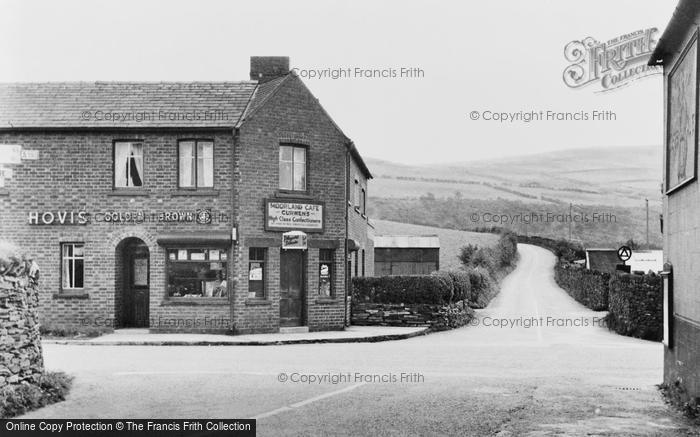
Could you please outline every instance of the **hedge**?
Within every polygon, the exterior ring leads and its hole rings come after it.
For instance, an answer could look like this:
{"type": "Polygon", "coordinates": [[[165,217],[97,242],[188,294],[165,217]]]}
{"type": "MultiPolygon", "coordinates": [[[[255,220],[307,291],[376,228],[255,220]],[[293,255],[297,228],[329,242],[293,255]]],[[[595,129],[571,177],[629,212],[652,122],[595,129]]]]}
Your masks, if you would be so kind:
{"type": "Polygon", "coordinates": [[[444,304],[450,302],[453,291],[447,283],[445,278],[434,275],[418,275],[416,276],[394,276],[372,277],[356,277],[352,279],[353,293],[353,302],[380,303],[427,304],[444,304]]]}
{"type": "Polygon", "coordinates": [[[447,304],[462,301],[473,303],[481,296],[490,294],[491,283],[486,275],[479,269],[468,271],[456,269],[437,271],[429,275],[406,276],[356,277],[352,279],[353,293],[353,302],[368,303],[414,304],[447,304]],[[488,290],[481,289],[489,286],[488,290]]]}
{"type": "Polygon", "coordinates": [[[662,278],[657,275],[642,275],[618,274],[613,276],[610,283],[609,312],[605,319],[608,328],[620,334],[659,342],[663,337],[663,297],[662,278]]]}
{"type": "Polygon", "coordinates": [[[609,304],[609,288],[610,274],[597,271],[563,265],[558,263],[555,267],[555,279],[556,283],[578,302],[595,311],[603,311],[608,310],[609,304]]]}

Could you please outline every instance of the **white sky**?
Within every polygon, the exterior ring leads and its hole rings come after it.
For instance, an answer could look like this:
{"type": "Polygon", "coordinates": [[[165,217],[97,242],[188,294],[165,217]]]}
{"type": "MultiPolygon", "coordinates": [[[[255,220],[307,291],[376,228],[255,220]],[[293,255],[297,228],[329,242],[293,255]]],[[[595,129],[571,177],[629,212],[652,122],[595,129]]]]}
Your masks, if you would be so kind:
{"type": "Polygon", "coordinates": [[[147,81],[248,80],[250,55],[290,55],[293,68],[353,67],[376,68],[415,66],[426,71],[423,79],[372,79],[304,80],[364,156],[406,163],[461,161],[519,155],[571,148],[662,144],[662,86],[660,76],[644,79],[620,90],[598,95],[588,88],[571,90],[562,83],[562,71],[567,65],[562,49],[568,42],[588,36],[604,41],[642,28],[657,27],[662,33],[676,5],[676,0],[581,0],[417,1],[331,1],[327,0],[263,1],[10,1],[0,0],[0,81],[142,80],[147,81]],[[616,122],[552,122],[503,124],[468,120],[472,110],[516,111],[549,110],[574,112],[598,109],[616,111],[616,122]]]}

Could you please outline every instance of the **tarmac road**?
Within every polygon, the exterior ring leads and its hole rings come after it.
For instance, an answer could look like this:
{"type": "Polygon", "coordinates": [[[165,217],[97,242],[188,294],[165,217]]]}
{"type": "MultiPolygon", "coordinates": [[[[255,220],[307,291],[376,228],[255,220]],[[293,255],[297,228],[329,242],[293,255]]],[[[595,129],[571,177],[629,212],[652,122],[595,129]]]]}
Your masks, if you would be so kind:
{"type": "Polygon", "coordinates": [[[258,418],[258,435],[501,435],[700,435],[677,414],[666,406],[655,386],[662,381],[662,344],[615,335],[599,324],[604,313],[594,313],[572,300],[553,281],[554,256],[544,249],[519,244],[520,260],[517,268],[504,280],[502,291],[487,309],[481,310],[473,326],[394,342],[273,346],[99,346],[45,345],[46,366],[76,375],[74,387],[67,400],[24,416],[34,418],[258,418]]]}

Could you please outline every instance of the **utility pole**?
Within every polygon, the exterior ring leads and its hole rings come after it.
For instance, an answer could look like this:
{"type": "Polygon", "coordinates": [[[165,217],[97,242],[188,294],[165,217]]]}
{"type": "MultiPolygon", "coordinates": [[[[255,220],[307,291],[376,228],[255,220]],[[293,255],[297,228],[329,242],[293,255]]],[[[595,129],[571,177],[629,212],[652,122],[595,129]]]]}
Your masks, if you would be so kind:
{"type": "Polygon", "coordinates": [[[646,206],[646,248],[650,250],[649,231],[649,202],[648,197],[646,200],[645,198],[646,206]]]}

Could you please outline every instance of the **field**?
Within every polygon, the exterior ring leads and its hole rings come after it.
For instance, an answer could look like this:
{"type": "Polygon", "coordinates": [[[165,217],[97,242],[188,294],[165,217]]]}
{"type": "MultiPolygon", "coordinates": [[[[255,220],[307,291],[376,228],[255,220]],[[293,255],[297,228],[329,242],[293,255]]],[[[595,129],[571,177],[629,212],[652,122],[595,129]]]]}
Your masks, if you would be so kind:
{"type": "Polygon", "coordinates": [[[457,257],[462,246],[469,244],[477,245],[482,247],[495,245],[498,240],[498,236],[494,234],[463,231],[426,226],[409,224],[383,220],[373,220],[376,235],[437,235],[440,240],[440,269],[456,268],[460,267],[460,263],[457,257]]]}
{"type": "Polygon", "coordinates": [[[653,248],[661,245],[660,219],[661,207],[661,146],[637,146],[570,150],[502,159],[459,163],[422,165],[406,165],[368,158],[367,163],[374,176],[369,189],[369,210],[372,218],[427,225],[447,229],[470,230],[497,225],[480,220],[469,220],[474,215],[481,217],[485,214],[521,215],[546,214],[568,215],[570,204],[573,212],[579,215],[613,217],[612,221],[592,221],[569,224],[563,221],[527,223],[517,221],[503,225],[517,233],[555,238],[571,238],[589,246],[605,246],[614,247],[631,239],[642,244],[646,242],[646,199],[649,199],[649,243],[653,248]]]}

